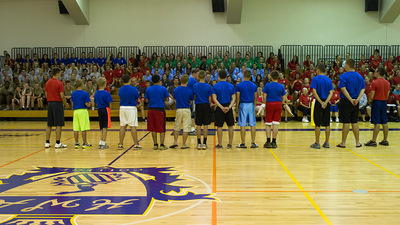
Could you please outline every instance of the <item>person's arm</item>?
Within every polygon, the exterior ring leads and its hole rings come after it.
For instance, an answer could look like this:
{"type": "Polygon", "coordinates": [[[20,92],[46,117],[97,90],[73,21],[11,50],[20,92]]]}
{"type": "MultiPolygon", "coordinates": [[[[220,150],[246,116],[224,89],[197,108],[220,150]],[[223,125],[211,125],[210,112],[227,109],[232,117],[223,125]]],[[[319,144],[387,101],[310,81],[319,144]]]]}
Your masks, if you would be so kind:
{"type": "Polygon", "coordinates": [[[222,111],[223,107],[219,102],[217,99],[217,95],[216,94],[212,94],[213,100],[216,106],[217,105],[222,111]]]}
{"type": "Polygon", "coordinates": [[[66,99],[63,91],[62,93],[61,91],[60,96],[61,98],[65,108],[68,108],[66,109],[70,108],[68,102],[67,104],[66,99]]]}
{"type": "Polygon", "coordinates": [[[91,102],[86,102],[85,105],[86,107],[90,108],[91,106],[91,102]]]}
{"type": "Polygon", "coordinates": [[[369,97],[369,101],[367,102],[371,103],[373,100],[375,93],[375,91],[371,90],[370,93],[369,97]]]}
{"type": "Polygon", "coordinates": [[[236,109],[238,113],[239,111],[240,97],[240,92],[237,92],[236,95],[236,101],[237,105],[236,103],[236,109]]]}
{"type": "Polygon", "coordinates": [[[257,99],[257,92],[255,92],[254,95],[254,102],[253,100],[254,108],[256,106],[258,102],[257,99]]]}
{"type": "Polygon", "coordinates": [[[265,93],[263,93],[263,104],[266,104],[267,94],[265,93]]]}
{"type": "Polygon", "coordinates": [[[352,102],[353,99],[352,99],[347,90],[346,87],[342,87],[341,89],[340,87],[341,91],[350,102],[352,102]]]}
{"type": "Polygon", "coordinates": [[[315,90],[314,88],[312,93],[315,98],[321,105],[322,107],[324,105],[324,101],[323,103],[319,96],[316,89],[315,90]]]}
{"type": "Polygon", "coordinates": [[[353,105],[357,105],[359,102],[359,101],[364,94],[365,90],[366,89],[361,89],[361,90],[356,100],[355,98],[353,101],[353,105]]]}
{"type": "Polygon", "coordinates": [[[232,108],[236,101],[236,94],[233,94],[231,97],[231,102],[229,106],[229,108],[228,106],[226,110],[224,111],[226,111],[225,114],[227,112],[232,108]]]}

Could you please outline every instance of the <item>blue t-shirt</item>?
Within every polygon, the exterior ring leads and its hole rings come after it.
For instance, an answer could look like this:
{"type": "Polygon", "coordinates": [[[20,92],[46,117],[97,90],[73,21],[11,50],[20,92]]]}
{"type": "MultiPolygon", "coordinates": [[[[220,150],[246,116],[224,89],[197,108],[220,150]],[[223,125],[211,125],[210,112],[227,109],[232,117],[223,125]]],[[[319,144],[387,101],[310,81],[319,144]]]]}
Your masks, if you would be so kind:
{"type": "MultiPolygon", "coordinates": [[[[339,89],[345,87],[351,97],[351,98],[356,99],[360,93],[361,89],[365,89],[365,80],[359,73],[352,71],[342,74],[340,77],[339,89]]],[[[346,98],[342,91],[340,94],[341,99],[342,98],[346,98]]]]}
{"type": "Polygon", "coordinates": [[[211,86],[205,83],[199,83],[201,82],[194,84],[193,89],[194,93],[196,97],[195,102],[195,104],[201,104],[208,103],[209,105],[209,97],[212,95],[211,86]]]}
{"type": "Polygon", "coordinates": [[[74,63],[76,67],[78,60],[78,58],[76,57],[74,58],[69,58],[69,64],[74,63]]]}
{"type": "Polygon", "coordinates": [[[281,102],[282,100],[282,95],[283,97],[286,93],[285,89],[283,85],[277,82],[270,82],[272,83],[268,83],[264,86],[263,93],[267,93],[267,102],[281,102]]]}
{"type": "Polygon", "coordinates": [[[122,65],[126,64],[126,62],[125,58],[122,57],[121,59],[117,58],[115,58],[114,63],[115,65],[117,63],[122,66],[122,65]]]}
{"type": "Polygon", "coordinates": [[[120,106],[137,106],[137,100],[140,97],[137,88],[130,85],[123,85],[120,89],[119,87],[119,92],[118,94],[120,98],[120,106]]]}
{"type": "Polygon", "coordinates": [[[234,86],[226,81],[221,81],[219,82],[213,86],[212,90],[212,94],[215,94],[217,97],[218,102],[222,105],[223,104],[227,104],[231,102],[231,96],[235,94],[235,90],[234,86]]]}
{"type": "Polygon", "coordinates": [[[97,58],[97,60],[96,61],[100,68],[101,67],[102,67],[106,61],[106,58],[97,58]]]}
{"type": "Polygon", "coordinates": [[[193,88],[194,84],[198,83],[197,82],[196,79],[195,79],[191,77],[192,78],[189,78],[187,85],[188,88],[193,91],[193,88]]]}
{"type": "Polygon", "coordinates": [[[243,81],[236,85],[236,92],[240,92],[240,103],[253,103],[254,101],[254,93],[257,93],[257,86],[253,83],[250,81],[243,81]]]}
{"type": "Polygon", "coordinates": [[[97,105],[97,107],[98,109],[105,108],[109,107],[109,104],[114,101],[113,100],[110,93],[108,91],[104,90],[100,90],[96,91],[94,96],[94,100],[97,105]]]}
{"type": "Polygon", "coordinates": [[[165,108],[165,98],[169,98],[169,94],[167,90],[164,86],[158,85],[154,85],[149,87],[148,87],[145,92],[145,99],[148,99],[149,101],[149,108],[165,108]]]}
{"type": "Polygon", "coordinates": [[[57,65],[60,65],[60,59],[58,59],[52,58],[51,61],[50,65],[51,63],[51,65],[55,65],[55,62],[57,62],[57,65]]]}
{"type": "Polygon", "coordinates": [[[82,90],[75,90],[71,95],[71,100],[73,103],[73,108],[74,110],[81,109],[87,109],[86,105],[84,104],[91,101],[88,93],[82,90]]]}
{"type": "Polygon", "coordinates": [[[88,60],[87,58],[82,58],[79,60],[80,64],[87,64],[88,60]]]}
{"type": "Polygon", "coordinates": [[[182,108],[190,108],[190,101],[194,99],[193,95],[193,91],[187,87],[180,86],[176,88],[175,89],[173,95],[174,99],[176,99],[176,107],[177,109],[182,108]]]}
{"type": "Polygon", "coordinates": [[[62,58],[61,61],[61,63],[65,63],[63,64],[67,65],[69,64],[69,59],[62,58]]]}
{"type": "Polygon", "coordinates": [[[321,99],[326,100],[328,96],[330,91],[333,90],[332,81],[331,79],[324,75],[316,75],[312,80],[310,87],[311,88],[316,90],[318,95],[321,99]]]}
{"type": "Polygon", "coordinates": [[[95,64],[97,60],[94,58],[87,58],[87,63],[95,64]]]}

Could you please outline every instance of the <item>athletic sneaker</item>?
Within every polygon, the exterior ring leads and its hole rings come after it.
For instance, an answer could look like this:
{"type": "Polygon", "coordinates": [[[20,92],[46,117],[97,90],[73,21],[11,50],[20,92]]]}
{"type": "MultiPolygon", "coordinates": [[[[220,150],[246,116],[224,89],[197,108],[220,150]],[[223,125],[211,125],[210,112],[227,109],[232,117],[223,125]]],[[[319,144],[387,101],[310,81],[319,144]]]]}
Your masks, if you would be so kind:
{"type": "Polygon", "coordinates": [[[330,119],[330,123],[334,122],[333,121],[331,117],[330,119]]]}
{"type": "Polygon", "coordinates": [[[336,118],[336,123],[339,123],[339,118],[336,118]]]}
{"type": "Polygon", "coordinates": [[[304,118],[303,117],[302,122],[305,123],[306,119],[304,118]]]}
{"type": "Polygon", "coordinates": [[[160,150],[167,150],[169,148],[164,145],[160,145],[160,150]]]}
{"type": "Polygon", "coordinates": [[[271,142],[267,142],[264,144],[264,148],[271,148],[272,147],[271,142]]]}
{"type": "Polygon", "coordinates": [[[55,148],[67,148],[67,145],[66,145],[62,143],[58,143],[60,144],[55,144],[55,148]]]}
{"type": "Polygon", "coordinates": [[[45,148],[50,148],[50,143],[45,143],[45,148]]]}
{"type": "Polygon", "coordinates": [[[330,148],[330,147],[329,143],[325,143],[321,146],[325,148],[330,148]]]}
{"type": "Polygon", "coordinates": [[[382,141],[378,143],[380,144],[378,145],[389,146],[389,142],[387,141],[382,141]]]}
{"type": "Polygon", "coordinates": [[[235,147],[238,148],[247,148],[247,146],[243,143],[241,144],[239,144],[235,147]]]}
{"type": "Polygon", "coordinates": [[[306,117],[305,122],[305,123],[309,123],[309,121],[306,117]]]}
{"type": "Polygon", "coordinates": [[[103,150],[105,149],[109,149],[109,147],[106,143],[105,145],[99,145],[99,148],[103,150]]]}
{"type": "Polygon", "coordinates": [[[5,110],[10,110],[10,106],[8,105],[7,105],[5,110]]]}
{"type": "Polygon", "coordinates": [[[223,149],[223,146],[221,145],[216,145],[215,148],[218,149],[223,149]]]}
{"type": "Polygon", "coordinates": [[[154,145],[153,149],[156,150],[158,150],[158,145],[154,145]]]}
{"type": "Polygon", "coordinates": [[[277,148],[277,143],[276,142],[272,142],[271,145],[272,148],[277,148]]]}
{"type": "Polygon", "coordinates": [[[197,150],[202,150],[202,144],[197,144],[197,150]]]}
{"type": "Polygon", "coordinates": [[[321,147],[319,143],[312,143],[314,144],[310,145],[311,148],[320,149],[321,147]]]}
{"type": "Polygon", "coordinates": [[[75,143],[75,149],[79,149],[80,148],[80,144],[79,143],[75,143]]]}
{"type": "Polygon", "coordinates": [[[371,140],[363,145],[368,146],[377,147],[377,143],[371,140]]]}
{"type": "Polygon", "coordinates": [[[232,147],[232,145],[231,144],[227,144],[227,149],[231,149],[232,147]]]}
{"type": "Polygon", "coordinates": [[[102,145],[98,145],[98,149],[102,149],[102,145]]]}
{"type": "Polygon", "coordinates": [[[92,145],[88,143],[84,143],[82,146],[83,149],[91,148],[92,146],[92,145]]]}
{"type": "Polygon", "coordinates": [[[138,149],[142,149],[142,146],[138,143],[136,146],[138,149]]]}
{"type": "Polygon", "coordinates": [[[254,143],[252,143],[251,146],[251,148],[258,148],[258,144],[254,143]]]}
{"type": "Polygon", "coordinates": [[[118,150],[123,150],[123,144],[120,144],[119,142],[118,146],[118,150]]]}
{"type": "Polygon", "coordinates": [[[206,150],[208,148],[207,144],[203,144],[202,147],[203,150],[206,150]]]}

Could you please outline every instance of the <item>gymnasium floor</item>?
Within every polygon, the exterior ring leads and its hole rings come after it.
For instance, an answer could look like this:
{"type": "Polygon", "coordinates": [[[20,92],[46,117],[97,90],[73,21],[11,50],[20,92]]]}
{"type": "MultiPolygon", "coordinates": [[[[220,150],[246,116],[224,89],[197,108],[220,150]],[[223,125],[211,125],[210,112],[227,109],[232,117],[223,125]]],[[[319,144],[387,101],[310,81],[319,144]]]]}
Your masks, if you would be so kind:
{"type": "MultiPolygon", "coordinates": [[[[0,215],[0,224],[77,224],[81,225],[162,224],[390,224],[400,224],[400,179],[399,124],[391,123],[389,135],[390,147],[369,147],[356,148],[352,133],[349,134],[346,150],[334,147],[341,139],[341,124],[332,123],[331,149],[309,149],[315,137],[311,125],[298,122],[281,123],[278,138],[278,148],[270,150],[262,148],[254,149],[225,149],[228,132],[224,132],[224,149],[216,151],[213,147],[216,137],[208,136],[209,149],[205,151],[196,151],[197,137],[189,136],[188,142],[192,149],[154,151],[151,138],[146,130],[146,124],[139,121],[138,136],[144,149],[138,150],[129,149],[132,143],[130,136],[125,136],[125,150],[117,151],[119,122],[113,122],[107,141],[111,148],[107,150],[97,150],[99,134],[97,121],[90,123],[93,131],[88,133],[88,139],[94,147],[86,150],[73,148],[72,122],[67,122],[61,139],[69,146],[64,150],[44,149],[46,122],[0,122],[0,215]]],[[[372,133],[370,123],[360,123],[362,144],[370,140],[372,133]]],[[[258,122],[257,142],[262,147],[266,139],[262,124],[258,122]]],[[[166,146],[173,143],[172,122],[167,123],[166,146]]],[[[240,137],[236,126],[234,145],[238,145],[240,137]]],[[[250,144],[250,133],[245,136],[250,144]]],[[[53,132],[51,142],[56,142],[53,132]]]]}

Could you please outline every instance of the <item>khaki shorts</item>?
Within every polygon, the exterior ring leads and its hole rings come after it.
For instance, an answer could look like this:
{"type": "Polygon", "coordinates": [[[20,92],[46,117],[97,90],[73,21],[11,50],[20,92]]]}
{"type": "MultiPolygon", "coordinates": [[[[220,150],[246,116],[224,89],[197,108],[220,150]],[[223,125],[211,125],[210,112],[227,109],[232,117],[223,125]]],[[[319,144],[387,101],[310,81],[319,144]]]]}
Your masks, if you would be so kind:
{"type": "Polygon", "coordinates": [[[136,106],[120,106],[119,118],[120,120],[120,126],[125,126],[127,125],[131,127],[137,127],[138,125],[138,119],[137,110],[136,106]]]}
{"type": "Polygon", "coordinates": [[[191,128],[191,112],[190,108],[184,108],[182,109],[177,109],[176,112],[176,116],[174,130],[176,131],[180,131],[181,127],[182,124],[183,128],[183,132],[190,132],[191,128]]]}

